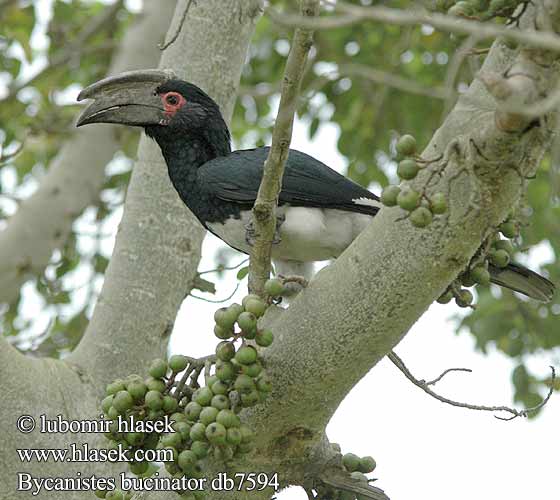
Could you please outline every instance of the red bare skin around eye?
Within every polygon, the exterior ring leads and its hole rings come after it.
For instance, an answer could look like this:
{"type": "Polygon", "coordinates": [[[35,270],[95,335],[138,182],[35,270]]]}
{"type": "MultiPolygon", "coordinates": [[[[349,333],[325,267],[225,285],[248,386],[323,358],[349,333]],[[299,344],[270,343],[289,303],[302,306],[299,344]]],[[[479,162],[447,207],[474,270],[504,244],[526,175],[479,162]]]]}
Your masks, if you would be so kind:
{"type": "Polygon", "coordinates": [[[174,115],[186,102],[186,100],[180,93],[176,92],[168,92],[160,96],[164,107],[165,114],[170,117],[174,115]]]}

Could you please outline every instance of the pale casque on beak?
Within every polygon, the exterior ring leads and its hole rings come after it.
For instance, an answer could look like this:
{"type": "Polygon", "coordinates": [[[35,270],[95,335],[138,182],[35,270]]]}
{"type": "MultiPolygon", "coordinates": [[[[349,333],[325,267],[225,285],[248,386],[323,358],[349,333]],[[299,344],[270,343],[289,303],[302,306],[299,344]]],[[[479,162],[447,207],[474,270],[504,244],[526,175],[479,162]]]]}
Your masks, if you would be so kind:
{"type": "Polygon", "coordinates": [[[167,80],[177,78],[173,70],[161,70],[147,69],[127,72],[103,79],[83,89],[78,96],[77,100],[91,99],[95,100],[79,116],[76,126],[80,126],[93,123],[112,123],[139,126],[157,125],[166,118],[160,96],[156,94],[156,89],[167,80]]]}

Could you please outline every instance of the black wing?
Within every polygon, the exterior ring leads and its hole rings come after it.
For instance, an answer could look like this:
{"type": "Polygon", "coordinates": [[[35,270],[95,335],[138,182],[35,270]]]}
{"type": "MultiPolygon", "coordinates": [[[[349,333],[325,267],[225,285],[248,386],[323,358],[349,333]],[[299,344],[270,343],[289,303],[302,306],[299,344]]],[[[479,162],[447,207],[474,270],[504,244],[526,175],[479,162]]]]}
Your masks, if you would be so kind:
{"type": "MultiPolygon", "coordinates": [[[[290,150],[285,169],[279,200],[279,204],[289,204],[293,206],[300,206],[338,209],[372,215],[376,214],[379,208],[378,197],[309,155],[295,150],[290,150]]],[[[256,198],[262,176],[264,163],[268,155],[269,147],[236,151],[229,155],[212,160],[199,168],[198,175],[202,185],[212,195],[225,201],[234,202],[246,205],[252,205],[256,198]]]]}

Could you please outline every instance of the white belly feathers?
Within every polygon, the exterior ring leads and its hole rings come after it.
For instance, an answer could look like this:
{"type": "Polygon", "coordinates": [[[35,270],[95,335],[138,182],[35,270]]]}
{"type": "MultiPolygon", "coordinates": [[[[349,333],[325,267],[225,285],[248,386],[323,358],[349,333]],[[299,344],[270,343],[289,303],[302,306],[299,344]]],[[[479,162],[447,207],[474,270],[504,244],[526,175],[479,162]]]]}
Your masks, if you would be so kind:
{"type": "MultiPolygon", "coordinates": [[[[338,257],[350,244],[374,217],[368,215],[334,209],[328,209],[301,207],[292,207],[285,205],[278,209],[279,213],[284,214],[285,219],[280,228],[281,242],[273,245],[272,252],[273,259],[294,260],[303,262],[329,260],[338,257]]],[[[250,248],[245,239],[246,230],[244,226],[250,221],[251,213],[247,211],[242,211],[240,219],[229,218],[225,223],[208,223],[211,230],[233,247],[248,253],[250,248]]]]}

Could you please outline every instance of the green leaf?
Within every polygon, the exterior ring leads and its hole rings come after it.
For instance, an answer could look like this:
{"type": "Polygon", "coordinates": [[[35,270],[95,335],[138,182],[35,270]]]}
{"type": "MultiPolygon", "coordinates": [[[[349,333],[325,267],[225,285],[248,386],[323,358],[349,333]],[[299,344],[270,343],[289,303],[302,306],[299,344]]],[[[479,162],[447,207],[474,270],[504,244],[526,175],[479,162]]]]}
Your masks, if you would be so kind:
{"type": "Polygon", "coordinates": [[[1,15],[1,22],[3,29],[3,35],[9,40],[13,40],[18,42],[24,50],[25,56],[28,62],[33,61],[33,52],[30,43],[32,31],[35,25],[35,9],[33,4],[23,8],[16,4],[7,8],[1,15]]]}
{"type": "Polygon", "coordinates": [[[102,275],[105,271],[108,265],[109,261],[107,258],[100,254],[96,254],[94,257],[94,269],[96,273],[101,273],[102,275]]]}
{"type": "Polygon", "coordinates": [[[239,270],[237,273],[237,280],[241,281],[243,279],[248,275],[249,271],[249,266],[245,266],[240,269],[239,270]]]}
{"type": "Polygon", "coordinates": [[[311,122],[309,129],[308,135],[310,140],[312,140],[315,136],[319,128],[321,122],[320,121],[316,116],[311,122]]]}

